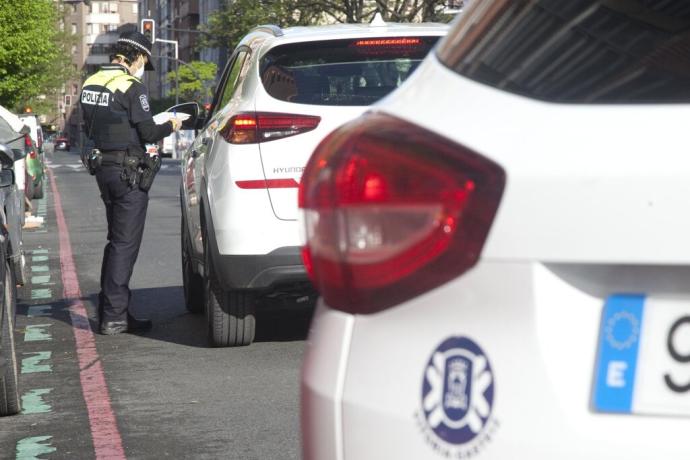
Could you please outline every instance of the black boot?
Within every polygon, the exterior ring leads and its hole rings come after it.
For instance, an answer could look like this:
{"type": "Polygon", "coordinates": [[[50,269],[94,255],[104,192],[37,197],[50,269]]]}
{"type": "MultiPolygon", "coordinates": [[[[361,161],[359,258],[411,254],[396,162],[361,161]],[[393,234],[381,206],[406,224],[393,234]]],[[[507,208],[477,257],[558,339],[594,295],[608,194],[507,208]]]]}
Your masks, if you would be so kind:
{"type": "Polygon", "coordinates": [[[139,332],[148,331],[152,329],[152,321],[148,319],[138,319],[134,317],[128,313],[127,316],[127,321],[128,325],[127,330],[129,332],[139,332]]]}
{"type": "Polygon", "coordinates": [[[114,335],[127,332],[143,332],[151,330],[152,326],[151,320],[145,319],[138,319],[128,314],[127,317],[127,321],[109,321],[101,323],[100,332],[104,335],[114,335]]]}

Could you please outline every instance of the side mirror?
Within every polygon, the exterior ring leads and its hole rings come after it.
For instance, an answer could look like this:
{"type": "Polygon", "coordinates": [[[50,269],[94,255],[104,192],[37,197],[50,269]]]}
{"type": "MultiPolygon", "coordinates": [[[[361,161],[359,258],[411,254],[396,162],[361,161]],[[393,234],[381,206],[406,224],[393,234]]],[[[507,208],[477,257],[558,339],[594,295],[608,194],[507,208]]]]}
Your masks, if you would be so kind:
{"type": "Polygon", "coordinates": [[[29,126],[27,125],[23,125],[19,132],[20,134],[25,135],[30,134],[31,131],[29,126]]]}
{"type": "Polygon", "coordinates": [[[11,169],[4,169],[0,170],[0,187],[6,187],[11,185],[14,184],[14,171],[11,169]]]}
{"type": "Polygon", "coordinates": [[[4,144],[0,144],[0,165],[2,165],[2,169],[11,168],[14,166],[14,161],[15,156],[13,150],[8,146],[4,144]]]}
{"type": "Polygon", "coordinates": [[[177,113],[182,113],[190,115],[190,117],[182,123],[181,129],[186,130],[191,130],[196,128],[197,124],[197,120],[199,117],[199,105],[195,102],[189,102],[176,105],[166,110],[166,112],[177,113]]]}

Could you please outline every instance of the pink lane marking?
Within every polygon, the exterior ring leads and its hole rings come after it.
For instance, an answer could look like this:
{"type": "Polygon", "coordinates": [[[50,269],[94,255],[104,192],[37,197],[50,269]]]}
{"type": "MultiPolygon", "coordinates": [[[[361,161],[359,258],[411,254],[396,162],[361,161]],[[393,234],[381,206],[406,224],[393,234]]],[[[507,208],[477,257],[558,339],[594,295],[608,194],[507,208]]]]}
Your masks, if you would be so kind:
{"type": "Polygon", "coordinates": [[[68,227],[65,220],[61,203],[61,197],[52,171],[48,170],[52,189],[59,235],[60,259],[64,297],[70,304],[70,315],[74,333],[80,371],[80,379],[84,398],[87,408],[96,459],[125,459],[122,441],[111,402],[101,361],[97,350],[94,336],[89,324],[87,312],[83,303],[71,246],[68,227]]]}

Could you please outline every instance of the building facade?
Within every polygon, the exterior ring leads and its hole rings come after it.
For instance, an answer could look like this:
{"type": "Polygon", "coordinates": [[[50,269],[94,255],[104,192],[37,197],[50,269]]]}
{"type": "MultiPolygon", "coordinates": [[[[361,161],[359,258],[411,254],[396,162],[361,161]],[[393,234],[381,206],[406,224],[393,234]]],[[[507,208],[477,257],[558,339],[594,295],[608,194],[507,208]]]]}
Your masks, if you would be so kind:
{"type": "MultiPolygon", "coordinates": [[[[75,145],[80,145],[82,140],[81,130],[82,118],[78,102],[82,82],[101,65],[109,61],[111,47],[122,32],[140,29],[141,19],[150,18],[156,21],[156,38],[178,41],[178,57],[183,64],[196,60],[214,61],[221,69],[226,58],[224,49],[198,49],[199,25],[207,23],[210,15],[220,7],[220,0],[55,0],[61,2],[65,10],[64,28],[79,38],[72,50],[72,64],[80,77],[65,84],[57,103],[62,118],[58,123],[58,129],[67,134],[75,145]]],[[[175,69],[174,45],[158,41],[153,48],[153,58],[156,71],[145,73],[145,80],[152,100],[170,97],[175,82],[167,82],[166,75],[175,69]]]]}
{"type": "Polygon", "coordinates": [[[96,71],[100,65],[109,62],[110,48],[117,39],[120,33],[136,29],[139,15],[139,4],[137,0],[110,0],[106,1],[86,0],[62,0],[65,11],[65,19],[64,28],[78,37],[77,43],[72,48],[72,64],[80,75],[79,79],[66,82],[62,92],[62,96],[58,102],[59,110],[63,115],[59,128],[68,135],[74,145],[81,144],[81,132],[82,120],[79,103],[79,96],[81,89],[81,84],[88,75],[96,71]]]}

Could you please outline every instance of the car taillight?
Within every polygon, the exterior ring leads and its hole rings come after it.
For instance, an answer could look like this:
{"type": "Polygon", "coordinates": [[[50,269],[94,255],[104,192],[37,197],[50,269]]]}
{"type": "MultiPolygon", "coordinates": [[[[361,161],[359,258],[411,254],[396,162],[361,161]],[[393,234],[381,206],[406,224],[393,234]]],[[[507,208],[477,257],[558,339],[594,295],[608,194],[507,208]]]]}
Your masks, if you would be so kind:
{"type": "Polygon", "coordinates": [[[25,134],[24,137],[25,142],[25,146],[31,148],[32,146],[32,142],[30,136],[27,134],[25,134]]]}
{"type": "Polygon", "coordinates": [[[233,115],[219,131],[222,137],[231,144],[248,144],[266,142],[283,138],[310,131],[316,128],[320,122],[321,118],[317,116],[277,113],[255,112],[250,112],[233,115]]]}
{"type": "Polygon", "coordinates": [[[335,131],[322,141],[307,164],[299,189],[299,206],[303,209],[307,241],[301,253],[309,275],[329,306],[352,313],[373,313],[419,295],[460,275],[476,263],[498,208],[505,182],[505,174],[500,166],[466,148],[410,123],[382,114],[369,114],[335,131]]]}

